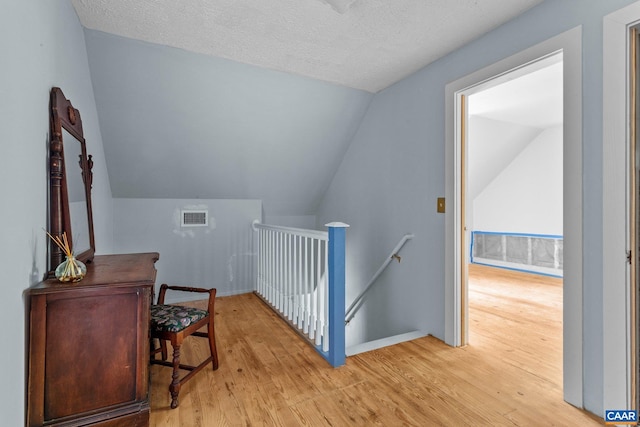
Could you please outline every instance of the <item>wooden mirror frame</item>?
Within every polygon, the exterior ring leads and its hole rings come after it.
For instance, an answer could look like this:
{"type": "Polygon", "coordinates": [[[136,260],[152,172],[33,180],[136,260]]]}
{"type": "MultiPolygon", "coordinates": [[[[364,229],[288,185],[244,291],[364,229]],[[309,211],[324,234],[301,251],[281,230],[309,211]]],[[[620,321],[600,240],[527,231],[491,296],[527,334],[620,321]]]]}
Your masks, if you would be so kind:
{"type": "MultiPolygon", "coordinates": [[[[53,236],[61,236],[65,232],[71,248],[76,249],[73,245],[67,179],[65,172],[65,160],[73,161],[64,157],[64,145],[70,143],[63,141],[63,128],[81,145],[81,152],[79,161],[82,181],[84,185],[87,214],[89,241],[89,248],[80,253],[74,252],[76,258],[81,261],[87,263],[92,261],[95,251],[91,196],[93,156],[87,156],[86,145],[84,138],[80,113],[64,95],[60,88],[52,87],[50,95],[50,174],[50,224],[49,233],[53,236]]],[[[63,261],[65,256],[61,249],[50,240],[50,260],[49,271],[52,272],[63,261]]]]}

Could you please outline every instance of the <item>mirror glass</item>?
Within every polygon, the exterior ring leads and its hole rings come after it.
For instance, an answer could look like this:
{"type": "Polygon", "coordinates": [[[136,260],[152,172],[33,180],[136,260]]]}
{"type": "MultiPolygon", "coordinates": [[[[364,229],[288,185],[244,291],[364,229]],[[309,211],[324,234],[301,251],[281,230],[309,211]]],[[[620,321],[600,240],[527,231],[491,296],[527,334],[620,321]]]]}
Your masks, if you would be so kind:
{"type": "Polygon", "coordinates": [[[66,182],[69,208],[69,216],[71,228],[71,237],[73,244],[73,251],[75,255],[80,254],[90,249],[89,226],[86,193],[82,173],[82,147],[79,141],[74,138],[70,133],[63,129],[62,135],[64,158],[64,165],[65,169],[64,174],[66,182]]]}

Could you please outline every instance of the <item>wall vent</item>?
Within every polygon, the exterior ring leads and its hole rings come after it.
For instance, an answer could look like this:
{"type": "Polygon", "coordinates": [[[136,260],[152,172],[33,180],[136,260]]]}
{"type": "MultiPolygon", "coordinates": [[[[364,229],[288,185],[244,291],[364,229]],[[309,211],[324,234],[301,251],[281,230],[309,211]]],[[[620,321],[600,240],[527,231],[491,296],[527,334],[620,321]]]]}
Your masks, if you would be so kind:
{"type": "Polygon", "coordinates": [[[208,210],[181,210],[181,227],[195,227],[208,226],[208,210]]]}

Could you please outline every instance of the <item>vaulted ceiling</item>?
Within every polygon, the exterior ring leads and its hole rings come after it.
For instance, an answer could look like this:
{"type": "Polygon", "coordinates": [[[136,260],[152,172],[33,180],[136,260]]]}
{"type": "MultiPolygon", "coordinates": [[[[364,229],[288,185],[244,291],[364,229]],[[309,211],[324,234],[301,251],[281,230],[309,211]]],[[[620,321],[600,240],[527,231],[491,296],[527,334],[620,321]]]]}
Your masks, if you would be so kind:
{"type": "Polygon", "coordinates": [[[541,2],[541,0],[458,0],[452,1],[396,0],[273,0],[265,3],[246,0],[196,0],[186,3],[167,0],[72,0],[83,26],[113,197],[154,198],[206,198],[261,199],[267,215],[313,215],[376,92],[541,2]]]}

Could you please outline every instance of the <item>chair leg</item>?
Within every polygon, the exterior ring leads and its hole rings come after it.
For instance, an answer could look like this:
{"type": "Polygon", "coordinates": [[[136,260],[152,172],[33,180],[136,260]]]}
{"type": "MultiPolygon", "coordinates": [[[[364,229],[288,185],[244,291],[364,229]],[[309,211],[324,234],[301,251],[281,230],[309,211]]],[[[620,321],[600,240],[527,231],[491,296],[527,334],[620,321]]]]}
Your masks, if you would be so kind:
{"type": "Polygon", "coordinates": [[[166,361],[167,359],[168,354],[166,340],[160,339],[159,342],[161,350],[162,361],[166,361]]]}
{"type": "MultiPolygon", "coordinates": [[[[208,338],[212,360],[212,364],[213,370],[218,370],[218,358],[215,339],[215,332],[213,323],[209,323],[208,328],[208,338]]],[[[213,316],[213,313],[210,315],[213,316]]]]}
{"type": "Polygon", "coordinates": [[[149,337],[149,342],[150,356],[150,360],[151,360],[155,359],[155,339],[151,337],[149,337]]]}
{"type": "Polygon", "coordinates": [[[172,344],[174,349],[173,354],[173,367],[172,382],[169,388],[172,400],[171,403],[171,408],[173,409],[177,408],[179,404],[178,400],[178,396],[180,389],[179,371],[180,357],[180,344],[172,344]]]}

